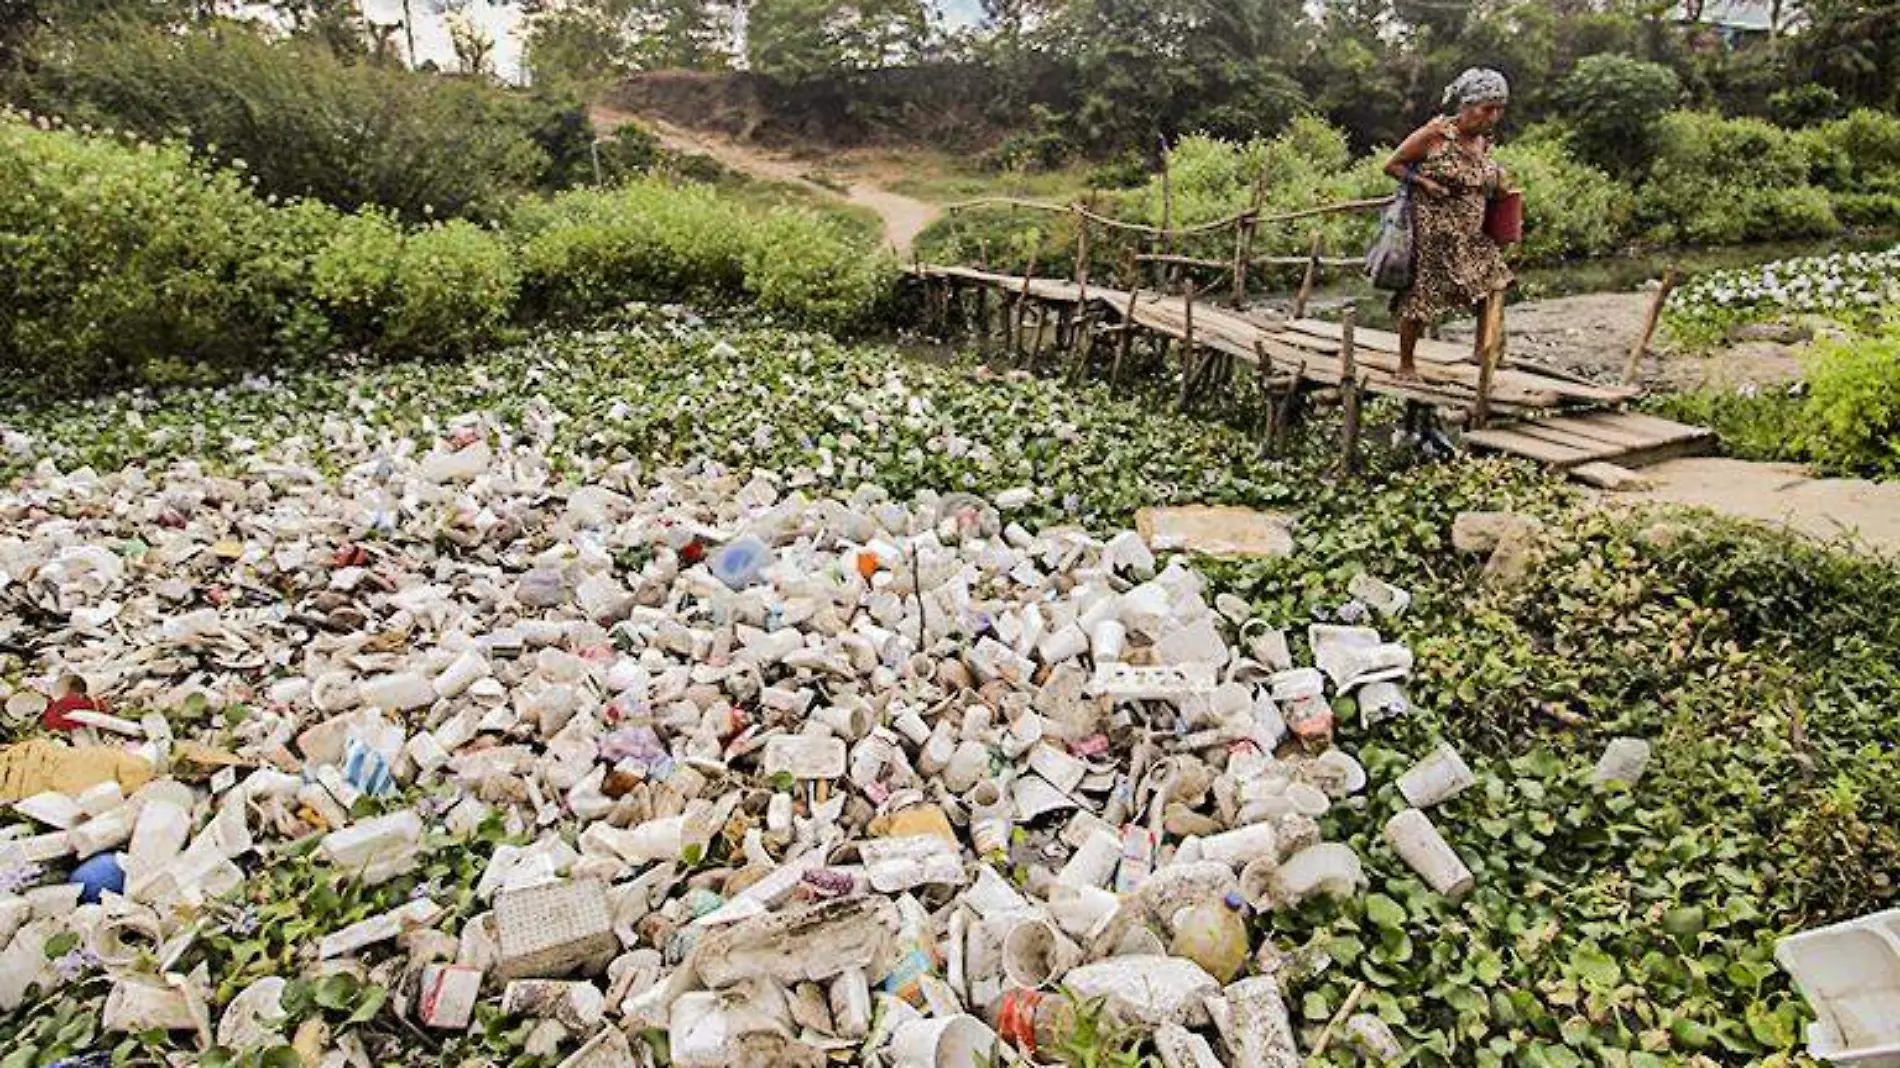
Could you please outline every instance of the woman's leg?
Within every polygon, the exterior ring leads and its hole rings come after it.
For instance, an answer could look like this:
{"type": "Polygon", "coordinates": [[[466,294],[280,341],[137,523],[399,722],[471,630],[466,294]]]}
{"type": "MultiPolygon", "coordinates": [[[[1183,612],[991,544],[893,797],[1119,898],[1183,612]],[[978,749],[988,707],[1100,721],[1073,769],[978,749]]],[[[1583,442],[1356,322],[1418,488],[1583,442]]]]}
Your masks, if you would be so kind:
{"type": "Polygon", "coordinates": [[[1397,373],[1400,378],[1418,378],[1415,365],[1415,350],[1425,324],[1417,320],[1406,318],[1400,318],[1398,331],[1399,343],[1399,367],[1397,373]]]}

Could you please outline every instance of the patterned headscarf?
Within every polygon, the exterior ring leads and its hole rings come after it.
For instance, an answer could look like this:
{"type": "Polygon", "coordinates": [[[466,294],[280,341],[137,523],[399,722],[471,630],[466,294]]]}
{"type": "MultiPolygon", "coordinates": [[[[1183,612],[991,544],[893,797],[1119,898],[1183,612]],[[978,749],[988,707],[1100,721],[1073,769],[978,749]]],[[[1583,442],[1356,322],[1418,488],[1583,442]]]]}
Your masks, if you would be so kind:
{"type": "Polygon", "coordinates": [[[1442,102],[1443,106],[1461,108],[1476,104],[1492,102],[1506,102],[1509,97],[1508,82],[1503,74],[1493,69],[1473,67],[1463,71],[1444,91],[1442,102]]]}

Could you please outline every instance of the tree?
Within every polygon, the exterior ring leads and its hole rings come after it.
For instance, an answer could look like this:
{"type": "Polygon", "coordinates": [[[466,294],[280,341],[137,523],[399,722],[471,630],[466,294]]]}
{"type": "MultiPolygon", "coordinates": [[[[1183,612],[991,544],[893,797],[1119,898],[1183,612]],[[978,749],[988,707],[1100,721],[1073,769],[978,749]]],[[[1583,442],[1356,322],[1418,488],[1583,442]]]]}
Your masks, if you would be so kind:
{"type": "Polygon", "coordinates": [[[536,81],[566,81],[582,85],[595,84],[635,70],[670,69],[722,70],[730,65],[737,10],[729,0],[536,0],[522,6],[528,18],[526,64],[536,81]]]}
{"type": "Polygon", "coordinates": [[[1662,115],[1675,105],[1682,88],[1675,74],[1666,67],[1619,55],[1604,54],[1584,58],[1559,86],[1558,99],[1573,130],[1575,147],[1584,160],[1625,178],[1642,173],[1653,156],[1662,115]]]}
{"type": "Polygon", "coordinates": [[[1034,45],[1068,69],[1075,101],[1068,123],[1073,141],[1094,154],[1137,148],[1152,152],[1159,138],[1172,141],[1185,132],[1202,131],[1224,136],[1246,136],[1277,129],[1303,106],[1304,95],[1291,75],[1299,38],[1307,25],[1296,0],[1072,0],[1035,30],[1034,45]]]}
{"type": "Polygon", "coordinates": [[[495,48],[495,40],[489,32],[465,13],[460,11],[447,14],[446,26],[459,69],[462,73],[475,76],[487,76],[490,72],[490,61],[495,48]]]}
{"type": "Polygon", "coordinates": [[[370,53],[369,28],[357,0],[274,0],[269,6],[287,25],[292,36],[319,41],[333,53],[340,56],[363,57],[370,53]]]}
{"type": "Polygon", "coordinates": [[[802,81],[828,73],[859,71],[902,64],[920,58],[929,47],[930,23],[922,0],[758,0],[747,12],[747,57],[752,70],[787,81],[802,81]]]}
{"type": "Polygon", "coordinates": [[[1807,23],[1806,31],[1787,39],[1797,64],[1811,79],[1836,91],[1849,104],[1900,110],[1900,0],[1807,0],[1800,11],[1807,23]]]}
{"type": "Polygon", "coordinates": [[[1319,114],[1335,125],[1347,130],[1356,148],[1364,150],[1378,144],[1396,144],[1416,126],[1418,117],[1408,106],[1410,76],[1385,37],[1393,16],[1382,0],[1328,0],[1317,29],[1298,64],[1299,79],[1319,114]]]}

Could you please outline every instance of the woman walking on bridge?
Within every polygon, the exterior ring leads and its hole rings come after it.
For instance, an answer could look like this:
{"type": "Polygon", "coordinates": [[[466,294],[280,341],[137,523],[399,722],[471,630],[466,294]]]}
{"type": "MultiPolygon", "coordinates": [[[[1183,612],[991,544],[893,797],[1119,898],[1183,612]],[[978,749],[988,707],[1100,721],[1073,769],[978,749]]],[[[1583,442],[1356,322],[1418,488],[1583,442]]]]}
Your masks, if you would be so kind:
{"type": "Polygon", "coordinates": [[[1395,294],[1391,309],[1399,324],[1400,377],[1416,377],[1415,352],[1417,341],[1426,328],[1451,311],[1468,310],[1499,294],[1514,281],[1497,245],[1484,231],[1487,202],[1503,188],[1504,172],[1491,156],[1489,136],[1502,118],[1509,97],[1506,77],[1493,69],[1469,68],[1445,89],[1442,103],[1451,112],[1427,123],[1404,140],[1385,167],[1387,174],[1411,186],[1415,258],[1411,285],[1395,294]]]}

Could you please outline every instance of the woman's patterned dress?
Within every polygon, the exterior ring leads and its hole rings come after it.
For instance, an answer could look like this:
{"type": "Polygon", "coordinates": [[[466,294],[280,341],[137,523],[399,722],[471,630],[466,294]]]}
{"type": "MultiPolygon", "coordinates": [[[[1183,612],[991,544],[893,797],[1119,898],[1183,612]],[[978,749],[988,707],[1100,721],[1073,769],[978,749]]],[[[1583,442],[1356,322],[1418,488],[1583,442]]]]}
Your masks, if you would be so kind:
{"type": "Polygon", "coordinates": [[[1500,247],[1482,232],[1488,194],[1497,182],[1498,168],[1481,141],[1460,138],[1453,123],[1444,119],[1446,137],[1419,166],[1417,176],[1430,179],[1445,188],[1443,196],[1415,185],[1413,192],[1415,266],[1412,286],[1394,295],[1391,309],[1395,318],[1431,323],[1451,312],[1466,312],[1491,294],[1508,286],[1514,277],[1502,258],[1500,247]]]}

